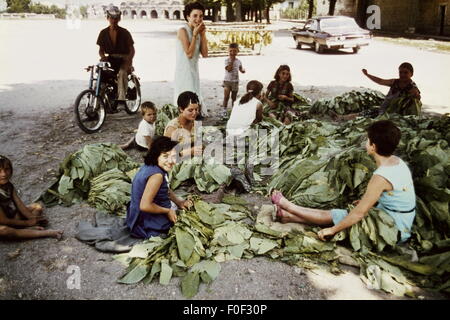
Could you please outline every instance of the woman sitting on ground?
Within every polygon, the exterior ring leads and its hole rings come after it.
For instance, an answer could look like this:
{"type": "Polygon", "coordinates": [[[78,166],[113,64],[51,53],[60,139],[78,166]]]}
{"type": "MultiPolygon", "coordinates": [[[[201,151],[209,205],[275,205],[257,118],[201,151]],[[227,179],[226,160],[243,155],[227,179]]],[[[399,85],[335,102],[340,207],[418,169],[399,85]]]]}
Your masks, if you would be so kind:
{"type": "Polygon", "coordinates": [[[202,153],[202,146],[194,146],[195,138],[195,121],[199,113],[199,99],[196,93],[189,91],[185,91],[178,96],[177,103],[179,110],[179,116],[168,123],[164,131],[164,136],[168,137],[177,142],[182,149],[178,155],[182,158],[186,156],[201,155],[202,153]]]}
{"type": "Polygon", "coordinates": [[[406,62],[399,66],[399,79],[382,79],[369,74],[366,69],[362,69],[362,72],[370,79],[378,84],[391,87],[383,102],[379,110],[377,109],[371,109],[358,113],[354,113],[346,115],[339,115],[334,112],[330,112],[333,120],[352,120],[359,116],[366,117],[371,117],[373,118],[383,114],[386,112],[390,104],[394,99],[402,97],[409,97],[420,101],[421,97],[420,92],[415,82],[411,79],[414,73],[413,67],[410,63],[406,62]]]}
{"type": "Polygon", "coordinates": [[[26,206],[18,195],[14,185],[10,182],[13,172],[13,167],[11,161],[6,157],[0,155],[0,239],[27,239],[51,237],[60,240],[64,231],[56,230],[45,230],[44,226],[49,222],[43,215],[43,208],[40,204],[36,203],[26,206]]]}
{"type": "Polygon", "coordinates": [[[184,209],[193,206],[192,201],[179,199],[170,189],[168,183],[168,173],[173,167],[175,163],[176,152],[174,147],[178,144],[167,137],[157,137],[153,142],[150,149],[144,158],[144,164],[136,174],[132,182],[131,201],[127,209],[126,223],[130,230],[132,236],[145,239],[163,234],[167,234],[169,230],[177,220],[176,212],[177,208],[184,209]]]}
{"type": "Polygon", "coordinates": [[[319,231],[318,235],[321,240],[326,240],[342,230],[346,229],[359,222],[367,215],[369,210],[378,202],[377,208],[382,209],[392,217],[399,232],[401,242],[406,241],[411,235],[411,230],[415,215],[416,200],[413,182],[410,170],[404,162],[393,154],[400,140],[401,133],[394,123],[388,120],[381,120],[373,123],[368,129],[368,139],[366,143],[366,152],[375,159],[377,168],[369,182],[366,191],[361,200],[355,202],[357,206],[349,212],[343,209],[323,210],[314,209],[298,206],[289,201],[278,190],[272,193],[272,201],[277,207],[277,219],[284,223],[293,222],[325,226],[334,225],[319,231]]]}

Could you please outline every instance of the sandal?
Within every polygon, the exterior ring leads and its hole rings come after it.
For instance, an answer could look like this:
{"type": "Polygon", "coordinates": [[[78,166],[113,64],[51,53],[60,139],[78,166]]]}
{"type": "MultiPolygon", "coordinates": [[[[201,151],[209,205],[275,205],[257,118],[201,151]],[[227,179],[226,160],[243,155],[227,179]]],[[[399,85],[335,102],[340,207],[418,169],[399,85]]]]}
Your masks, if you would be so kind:
{"type": "Polygon", "coordinates": [[[280,202],[281,198],[285,198],[284,197],[281,191],[278,191],[276,190],[272,192],[271,199],[272,203],[278,206],[280,205],[280,202]]]}

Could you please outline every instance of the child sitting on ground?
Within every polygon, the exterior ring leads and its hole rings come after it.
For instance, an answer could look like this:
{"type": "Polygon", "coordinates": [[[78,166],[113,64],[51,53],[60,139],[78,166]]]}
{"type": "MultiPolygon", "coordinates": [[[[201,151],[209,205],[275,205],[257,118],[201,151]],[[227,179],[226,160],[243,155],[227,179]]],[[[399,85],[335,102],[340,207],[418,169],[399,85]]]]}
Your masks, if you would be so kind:
{"type": "Polygon", "coordinates": [[[239,49],[237,43],[231,43],[229,46],[229,57],[225,61],[225,75],[223,83],[224,90],[223,113],[223,117],[227,117],[227,109],[230,92],[231,90],[232,108],[236,99],[239,88],[239,70],[241,73],[245,73],[240,60],[235,57],[238,55],[239,49]]]}
{"type": "Polygon", "coordinates": [[[287,200],[279,190],[272,193],[272,201],[277,207],[277,219],[283,223],[294,222],[326,226],[330,226],[319,231],[318,235],[321,240],[327,240],[340,231],[348,228],[362,220],[367,215],[369,210],[375,205],[390,215],[393,219],[398,230],[398,238],[400,242],[406,241],[411,235],[412,225],[415,217],[416,199],[413,181],[410,170],[403,160],[393,155],[401,137],[401,133],[394,123],[388,120],[381,120],[373,123],[368,129],[368,138],[366,144],[366,152],[375,159],[377,168],[369,182],[366,191],[361,200],[355,201],[356,207],[349,212],[343,209],[324,210],[314,209],[298,206],[287,200]]]}
{"type": "Polygon", "coordinates": [[[14,186],[10,181],[13,173],[13,167],[11,161],[0,154],[0,239],[26,239],[52,237],[58,239],[62,238],[63,231],[57,230],[45,230],[44,226],[48,223],[47,219],[43,216],[43,209],[41,205],[37,203],[26,206],[18,195],[14,186]]]}
{"type": "MultiPolygon", "coordinates": [[[[390,90],[386,96],[384,101],[379,109],[370,109],[357,113],[353,113],[345,115],[339,115],[333,111],[329,112],[334,121],[342,121],[353,120],[359,117],[367,117],[374,118],[387,112],[398,112],[401,110],[388,110],[392,102],[401,97],[409,97],[410,99],[409,103],[411,104],[417,101],[421,107],[420,101],[421,97],[420,92],[416,84],[412,79],[414,72],[413,66],[409,62],[404,62],[398,67],[399,75],[399,79],[383,79],[375,76],[368,73],[366,69],[362,69],[363,74],[371,80],[380,85],[389,86],[390,90]]],[[[412,114],[420,115],[420,110],[410,110],[412,114]]]]}
{"type": "Polygon", "coordinates": [[[141,113],[143,117],[142,121],[139,124],[138,129],[135,136],[125,144],[120,146],[124,151],[131,148],[135,148],[141,151],[146,151],[150,148],[155,131],[155,124],[157,117],[157,110],[154,104],[149,101],[147,101],[141,104],[141,113]]]}
{"type": "Polygon", "coordinates": [[[285,124],[289,124],[292,122],[292,118],[295,113],[295,111],[290,107],[294,101],[294,97],[293,95],[294,89],[291,83],[291,74],[289,66],[285,65],[281,65],[277,70],[274,77],[275,80],[271,81],[268,85],[266,95],[268,99],[268,106],[267,110],[265,110],[269,117],[277,119],[285,124]]]}
{"type": "Polygon", "coordinates": [[[175,164],[176,158],[176,152],[175,147],[178,143],[172,140],[168,137],[163,136],[155,138],[151,147],[144,158],[145,163],[136,174],[132,182],[131,196],[131,200],[127,210],[126,222],[133,237],[146,239],[168,233],[169,229],[177,222],[176,208],[183,209],[191,207],[193,204],[191,200],[183,200],[177,197],[170,189],[168,183],[168,174],[175,164]]]}

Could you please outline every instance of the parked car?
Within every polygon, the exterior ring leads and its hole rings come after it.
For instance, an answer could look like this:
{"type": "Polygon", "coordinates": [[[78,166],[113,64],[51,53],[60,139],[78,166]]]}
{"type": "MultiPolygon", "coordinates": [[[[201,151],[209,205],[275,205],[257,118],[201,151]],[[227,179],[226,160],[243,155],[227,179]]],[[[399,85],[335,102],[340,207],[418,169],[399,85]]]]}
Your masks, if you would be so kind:
{"type": "Polygon", "coordinates": [[[344,16],[325,16],[307,20],[303,28],[292,28],[292,35],[297,44],[297,48],[301,49],[304,44],[314,49],[318,53],[322,53],[326,49],[332,49],[353,48],[353,53],[357,53],[361,47],[369,45],[372,35],[370,31],[360,28],[353,18],[344,16]]]}

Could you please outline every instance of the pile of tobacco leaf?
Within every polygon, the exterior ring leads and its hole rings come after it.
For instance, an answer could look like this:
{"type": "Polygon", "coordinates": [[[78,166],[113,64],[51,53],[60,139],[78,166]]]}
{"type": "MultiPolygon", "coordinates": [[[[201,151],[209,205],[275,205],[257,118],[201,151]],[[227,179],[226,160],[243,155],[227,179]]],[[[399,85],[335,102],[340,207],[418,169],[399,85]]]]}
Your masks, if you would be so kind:
{"type": "MultiPolygon", "coordinates": [[[[255,142],[259,148],[266,147],[258,156],[255,172],[261,182],[253,187],[253,191],[266,195],[273,189],[281,190],[286,197],[298,205],[324,209],[341,208],[351,210],[353,201],[361,199],[376,164],[365,152],[366,129],[373,121],[389,118],[401,129],[402,138],[396,154],[406,162],[412,171],[417,197],[416,217],[409,246],[397,246],[397,230],[391,217],[380,209],[372,208],[365,219],[345,231],[339,232],[329,243],[318,240],[316,233],[320,228],[309,228],[304,232],[280,233],[263,224],[247,219],[251,214],[246,202],[239,198],[227,195],[220,204],[210,204],[196,199],[193,209],[180,212],[178,221],[165,239],[157,237],[135,246],[130,253],[115,256],[129,267],[119,281],[123,283],[149,282],[158,277],[161,284],[167,284],[173,276],[183,277],[180,288],[185,296],[192,297],[197,293],[201,281],[207,283],[215,279],[220,271],[219,262],[262,255],[294,265],[311,268],[321,264],[329,265],[331,272],[340,273],[341,251],[342,246],[353,249],[352,258],[360,266],[361,278],[369,285],[397,295],[414,295],[411,287],[416,286],[450,292],[450,117],[433,118],[386,114],[376,119],[357,118],[342,125],[314,119],[284,125],[274,119],[266,118],[257,126],[272,133],[255,142]],[[271,150],[280,155],[278,163],[272,164],[275,174],[271,176],[262,176],[261,171],[271,150]],[[274,144],[277,136],[280,144],[274,144]]],[[[112,213],[122,213],[129,198],[131,179],[138,165],[128,159],[125,153],[112,144],[96,144],[87,146],[66,158],[61,165],[59,180],[41,198],[48,204],[70,204],[85,200],[100,210],[112,213]]],[[[230,173],[228,168],[209,159],[199,161],[195,158],[177,165],[170,174],[171,187],[175,188],[183,182],[191,179],[200,191],[211,192],[220,185],[229,183],[230,173]]],[[[368,90],[367,96],[344,94],[331,105],[340,114],[357,111],[379,103],[382,96],[368,90]]],[[[166,116],[172,118],[174,114],[169,110],[166,116]]],[[[168,120],[162,117],[158,121],[168,120]]]]}
{"type": "Polygon", "coordinates": [[[385,95],[378,91],[369,89],[362,89],[360,90],[353,90],[334,97],[330,99],[319,99],[311,106],[310,111],[311,114],[320,114],[322,115],[329,114],[331,110],[340,115],[360,112],[368,109],[374,106],[379,106],[384,101],[385,95]]]}

